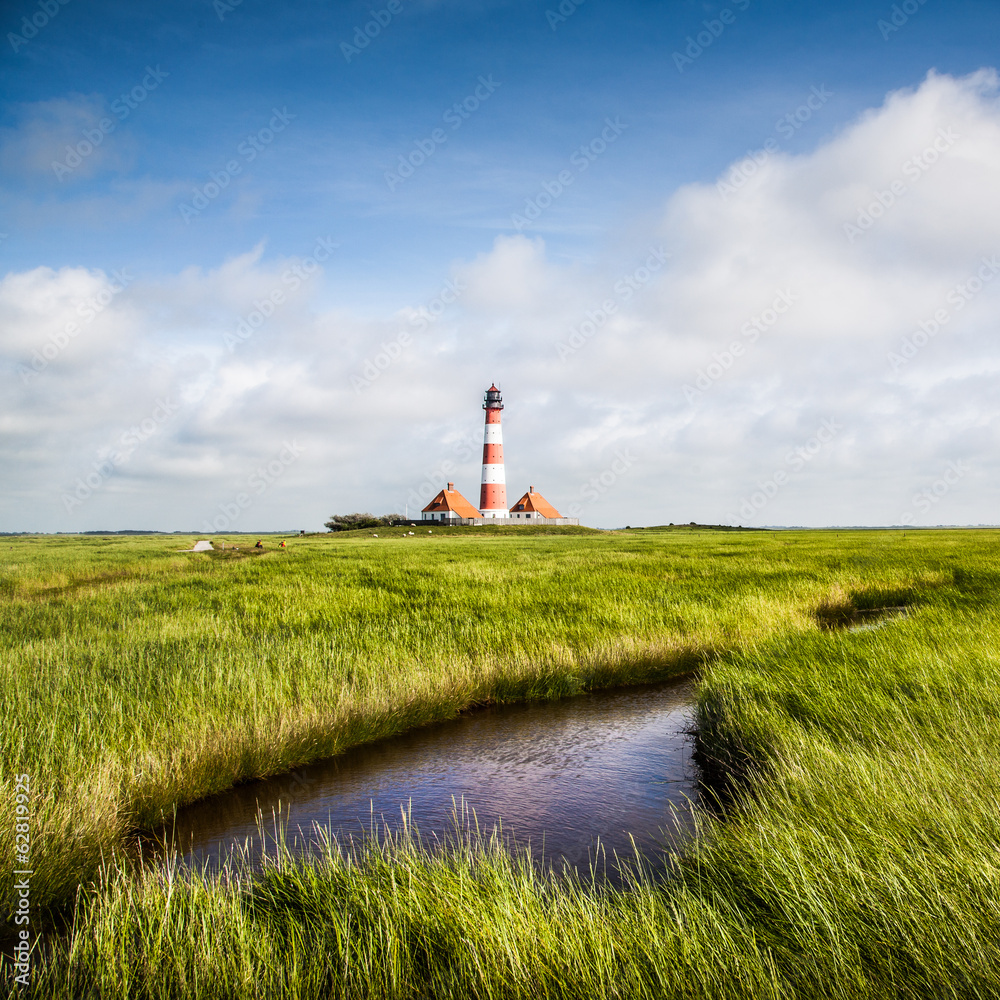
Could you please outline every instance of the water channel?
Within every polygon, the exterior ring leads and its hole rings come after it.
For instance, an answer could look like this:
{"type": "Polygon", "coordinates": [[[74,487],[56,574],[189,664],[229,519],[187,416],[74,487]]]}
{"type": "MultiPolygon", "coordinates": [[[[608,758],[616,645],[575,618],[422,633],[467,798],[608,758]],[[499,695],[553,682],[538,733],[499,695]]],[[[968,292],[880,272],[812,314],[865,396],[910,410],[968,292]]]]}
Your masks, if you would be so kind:
{"type": "Polygon", "coordinates": [[[402,827],[401,810],[407,811],[424,844],[454,833],[456,804],[488,834],[498,822],[512,847],[531,846],[533,856],[561,867],[564,859],[583,873],[593,861],[600,870],[615,868],[614,856],[634,857],[633,843],[655,866],[666,848],[677,846],[692,835],[691,803],[697,799],[697,770],[692,758],[692,683],[680,682],[599,692],[553,702],[482,709],[396,737],[352,749],[339,756],[272,779],[249,783],[181,810],[164,838],[188,864],[215,869],[241,844],[256,864],[277,814],[286,824],[286,842],[298,852],[317,841],[317,827],[328,829],[343,846],[378,831],[402,827]]]}

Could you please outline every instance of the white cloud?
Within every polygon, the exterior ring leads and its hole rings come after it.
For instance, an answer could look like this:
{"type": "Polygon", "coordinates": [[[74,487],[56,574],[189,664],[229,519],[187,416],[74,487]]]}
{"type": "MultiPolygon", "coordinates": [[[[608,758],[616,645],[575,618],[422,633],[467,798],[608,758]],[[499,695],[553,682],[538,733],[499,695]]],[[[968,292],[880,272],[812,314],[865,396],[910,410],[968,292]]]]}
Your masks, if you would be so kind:
{"type": "Polygon", "coordinates": [[[125,170],[135,161],[135,145],[106,100],[100,95],[71,94],[64,97],[18,105],[20,123],[14,128],[0,129],[0,168],[10,174],[60,180],[88,177],[102,170],[125,170]]]}
{"type": "Polygon", "coordinates": [[[1000,115],[995,74],[984,71],[961,80],[933,73],[917,88],[895,93],[810,154],[772,156],[735,192],[695,183],[668,195],[632,250],[602,264],[562,266],[548,259],[543,241],[502,236],[477,258],[456,264],[426,298],[378,322],[315,305],[335,287],[336,256],[230,352],[222,338],[283,282],[290,261],[269,261],[262,245],[211,270],[135,281],[113,298],[90,327],[26,384],[16,374],[87,299],[108,286],[112,276],[77,268],[9,274],[0,285],[0,358],[9,380],[0,407],[9,490],[1,518],[8,528],[198,527],[290,440],[304,451],[243,517],[240,527],[316,526],[335,509],[390,509],[450,478],[474,501],[478,495],[479,393],[494,378],[503,386],[510,496],[532,483],[560,508],[580,503],[583,522],[604,525],[738,519],[755,524],[894,523],[907,513],[918,523],[994,521],[998,498],[996,346],[1000,269],[982,264],[1000,253],[1000,115]],[[125,463],[78,509],[64,510],[64,491],[143,419],[157,424],[125,463]],[[913,498],[943,475],[950,461],[969,469],[926,509],[913,498]],[[762,509],[740,516],[740,505],[769,490],[779,471],[786,476],[762,509]],[[359,392],[351,382],[368,362],[378,374],[359,392]],[[158,399],[178,405],[161,423],[151,416],[158,399]],[[423,314],[450,283],[460,294],[423,314]],[[559,356],[575,332],[577,349],[559,356]]]}
{"type": "Polygon", "coordinates": [[[461,277],[468,287],[463,296],[464,303],[474,308],[513,310],[539,309],[542,305],[542,300],[552,292],[552,286],[559,280],[555,270],[546,260],[542,240],[502,236],[497,238],[491,251],[481,254],[472,262],[461,269],[461,277]]]}

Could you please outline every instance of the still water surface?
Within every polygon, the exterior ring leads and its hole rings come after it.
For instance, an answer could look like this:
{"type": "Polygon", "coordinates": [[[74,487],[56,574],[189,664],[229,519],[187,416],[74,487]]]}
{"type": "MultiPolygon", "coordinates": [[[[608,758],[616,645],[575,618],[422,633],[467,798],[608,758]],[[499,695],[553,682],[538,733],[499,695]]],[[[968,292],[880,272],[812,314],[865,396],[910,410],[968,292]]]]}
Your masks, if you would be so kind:
{"type": "Polygon", "coordinates": [[[690,803],[697,798],[697,774],[692,758],[692,687],[689,681],[600,692],[558,701],[479,710],[393,738],[354,749],[291,774],[244,785],[180,811],[168,837],[191,865],[217,867],[236,843],[248,844],[252,862],[261,859],[260,812],[266,829],[273,830],[275,813],[287,821],[286,841],[300,851],[316,841],[316,827],[327,827],[343,844],[378,829],[402,827],[401,809],[407,811],[425,844],[455,831],[455,802],[474,814],[481,831],[489,832],[501,820],[503,833],[516,846],[526,846],[561,867],[561,858],[585,871],[590,862],[612,869],[615,855],[633,857],[631,835],[639,849],[653,862],[665,847],[680,845],[691,834],[690,803]]]}

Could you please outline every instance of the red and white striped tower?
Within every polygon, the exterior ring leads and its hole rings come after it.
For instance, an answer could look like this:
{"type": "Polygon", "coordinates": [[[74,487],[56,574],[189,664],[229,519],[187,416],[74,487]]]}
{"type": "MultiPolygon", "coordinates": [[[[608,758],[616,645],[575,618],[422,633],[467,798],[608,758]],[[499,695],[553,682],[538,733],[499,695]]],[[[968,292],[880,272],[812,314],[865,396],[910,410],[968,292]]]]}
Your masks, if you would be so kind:
{"type": "Polygon", "coordinates": [[[480,511],[485,518],[508,517],[506,494],[501,424],[502,398],[500,392],[493,383],[485,394],[483,407],[486,412],[481,493],[480,498],[480,511]]]}

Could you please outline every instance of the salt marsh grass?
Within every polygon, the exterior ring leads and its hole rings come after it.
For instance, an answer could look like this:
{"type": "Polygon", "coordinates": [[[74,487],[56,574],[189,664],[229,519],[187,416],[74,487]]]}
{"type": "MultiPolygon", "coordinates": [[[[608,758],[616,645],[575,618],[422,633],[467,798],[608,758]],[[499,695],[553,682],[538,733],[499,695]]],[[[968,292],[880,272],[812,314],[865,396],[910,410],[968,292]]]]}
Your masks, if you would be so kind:
{"type": "MultiPolygon", "coordinates": [[[[187,540],[18,540],[0,565],[5,782],[21,771],[34,775],[38,895],[53,915],[70,914],[71,930],[39,953],[35,988],[41,996],[895,997],[1000,995],[995,957],[1000,951],[1000,690],[997,532],[628,533],[476,536],[455,530],[405,538],[338,537],[297,540],[286,552],[177,555],[187,540]],[[593,882],[584,874],[544,872],[487,840],[424,853],[406,839],[377,844],[349,859],[330,849],[321,863],[309,866],[281,852],[260,880],[135,870],[113,859],[131,832],[153,825],[178,804],[490,701],[556,697],[612,685],[662,678],[699,669],[698,749],[722,810],[702,817],[703,836],[677,859],[672,880],[637,875],[621,889],[593,882]],[[829,630],[830,608],[900,606],[913,611],[875,631],[829,630]]],[[[11,869],[12,832],[2,827],[4,871],[11,869]]]]}

